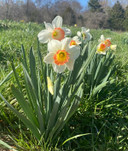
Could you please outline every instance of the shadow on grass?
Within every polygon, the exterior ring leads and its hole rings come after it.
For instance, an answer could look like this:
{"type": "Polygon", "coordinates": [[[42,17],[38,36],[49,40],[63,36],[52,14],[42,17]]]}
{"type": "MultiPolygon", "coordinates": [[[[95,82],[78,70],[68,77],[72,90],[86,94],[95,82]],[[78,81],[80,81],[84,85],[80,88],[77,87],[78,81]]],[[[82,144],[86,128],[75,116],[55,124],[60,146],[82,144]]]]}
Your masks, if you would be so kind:
{"type": "Polygon", "coordinates": [[[74,148],[74,151],[81,151],[81,149],[85,151],[117,151],[121,150],[122,151],[126,151],[128,148],[127,134],[128,126],[128,113],[127,115],[128,107],[128,85],[127,81],[118,82],[121,81],[118,79],[115,83],[110,86],[105,88],[94,98],[89,100],[89,99],[84,98],[77,112],[70,121],[69,123],[65,129],[63,138],[67,139],[68,138],[79,134],[90,133],[91,133],[91,135],[85,136],[72,140],[68,142],[64,146],[65,149],[70,150],[74,148]]]}

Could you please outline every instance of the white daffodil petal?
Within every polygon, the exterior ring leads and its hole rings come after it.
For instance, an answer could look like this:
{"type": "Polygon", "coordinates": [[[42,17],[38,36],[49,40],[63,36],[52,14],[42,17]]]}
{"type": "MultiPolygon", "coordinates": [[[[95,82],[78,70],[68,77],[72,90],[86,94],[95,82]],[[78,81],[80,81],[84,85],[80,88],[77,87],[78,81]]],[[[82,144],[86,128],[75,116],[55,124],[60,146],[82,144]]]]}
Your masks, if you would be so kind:
{"type": "Polygon", "coordinates": [[[65,27],[61,28],[64,30],[65,34],[65,35],[70,36],[71,36],[71,30],[65,27]]]}
{"type": "Polygon", "coordinates": [[[81,42],[79,38],[77,37],[79,36],[75,36],[72,38],[78,45],[82,43],[81,42]]]}
{"type": "Polygon", "coordinates": [[[62,45],[61,49],[64,50],[68,51],[69,50],[69,46],[71,39],[72,38],[65,38],[61,41],[62,45]]]}
{"type": "Polygon", "coordinates": [[[91,32],[90,31],[90,29],[86,29],[85,27],[81,27],[81,32],[86,34],[87,33],[91,32]]]}
{"type": "Polygon", "coordinates": [[[87,29],[86,32],[89,33],[90,31],[90,29],[87,29]]]}
{"type": "Polygon", "coordinates": [[[56,16],[52,22],[52,24],[54,28],[61,27],[62,27],[62,23],[63,21],[62,17],[58,16],[56,16]]]}
{"type": "Polygon", "coordinates": [[[88,33],[90,41],[92,39],[92,35],[89,33],[88,33]]]}
{"type": "Polygon", "coordinates": [[[105,39],[104,35],[101,35],[100,39],[104,41],[105,39]]]}
{"type": "Polygon", "coordinates": [[[38,38],[41,43],[45,43],[50,42],[48,41],[52,39],[51,34],[52,33],[47,30],[43,30],[38,34],[38,38]]]}
{"type": "Polygon", "coordinates": [[[48,51],[51,52],[57,52],[55,51],[60,50],[62,45],[60,41],[56,40],[51,40],[48,44],[48,51]]]}
{"type": "Polygon", "coordinates": [[[44,58],[44,62],[48,64],[52,64],[54,61],[53,57],[54,57],[55,54],[51,52],[47,54],[44,58]]]}
{"type": "Polygon", "coordinates": [[[106,55],[106,51],[98,51],[97,49],[96,53],[99,54],[101,54],[106,55]]]}
{"type": "Polygon", "coordinates": [[[81,32],[84,33],[86,32],[86,28],[85,27],[81,27],[81,32]]]}
{"type": "Polygon", "coordinates": [[[71,46],[69,51],[70,55],[70,58],[75,60],[76,59],[79,57],[80,53],[80,47],[78,46],[71,46]]]}
{"type": "Polygon", "coordinates": [[[53,68],[55,72],[60,73],[65,72],[63,71],[67,68],[66,67],[65,65],[56,65],[55,63],[51,64],[53,65],[53,68]]]}
{"type": "Polygon", "coordinates": [[[78,37],[79,36],[74,36],[72,39],[76,41],[79,40],[78,37]]]}
{"type": "Polygon", "coordinates": [[[100,54],[106,55],[106,51],[104,52],[103,52],[100,54]]]}
{"type": "Polygon", "coordinates": [[[87,35],[87,38],[84,40],[88,41],[91,40],[92,36],[90,33],[85,34],[87,35]]]}
{"type": "Polygon", "coordinates": [[[51,30],[52,33],[53,30],[53,26],[49,23],[44,22],[45,27],[47,30],[51,30]]]}
{"type": "Polygon", "coordinates": [[[80,38],[81,36],[81,32],[79,31],[78,30],[77,34],[80,38]]]}
{"type": "Polygon", "coordinates": [[[74,64],[74,59],[72,59],[70,58],[68,62],[66,64],[67,68],[71,71],[73,70],[74,64]]]}
{"type": "Polygon", "coordinates": [[[100,40],[99,38],[98,42],[104,42],[105,40],[105,39],[104,35],[101,35],[100,40]]]}

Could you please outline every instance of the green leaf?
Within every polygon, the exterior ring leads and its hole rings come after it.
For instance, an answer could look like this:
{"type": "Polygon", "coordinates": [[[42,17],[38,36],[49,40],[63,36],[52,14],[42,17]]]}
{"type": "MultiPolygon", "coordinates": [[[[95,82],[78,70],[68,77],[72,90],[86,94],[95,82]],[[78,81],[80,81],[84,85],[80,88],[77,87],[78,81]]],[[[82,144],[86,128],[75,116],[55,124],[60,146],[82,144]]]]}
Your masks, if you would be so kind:
{"type": "Polygon", "coordinates": [[[94,97],[96,94],[97,93],[101,90],[106,86],[109,84],[111,84],[116,80],[112,79],[114,80],[108,81],[103,82],[93,89],[92,94],[94,97]]]}
{"type": "Polygon", "coordinates": [[[80,134],[69,138],[62,143],[62,145],[63,145],[69,141],[74,139],[78,139],[76,138],[88,135],[91,135],[91,133],[88,133],[84,134],[80,134]]]}
{"type": "Polygon", "coordinates": [[[79,82],[78,83],[82,82],[80,81],[83,80],[84,77],[88,66],[92,60],[96,51],[96,46],[94,46],[94,47],[87,59],[87,61],[86,59],[83,63],[83,66],[81,68],[80,72],[79,72],[77,77],[79,77],[79,82]]]}
{"type": "Polygon", "coordinates": [[[21,45],[21,49],[23,56],[22,62],[27,71],[29,71],[28,68],[26,56],[25,50],[23,45],[21,45]]]}
{"type": "Polygon", "coordinates": [[[57,119],[58,113],[57,115],[60,104],[61,99],[58,95],[56,99],[52,110],[48,121],[46,133],[46,137],[47,137],[49,132],[53,127],[57,119]]]}
{"type": "Polygon", "coordinates": [[[40,140],[40,134],[37,127],[30,122],[27,118],[20,113],[14,108],[13,107],[13,106],[9,104],[5,98],[3,97],[1,93],[0,92],[0,96],[2,99],[7,105],[18,117],[18,119],[19,117],[26,126],[27,127],[29,128],[37,139],[40,140]]]}
{"type": "MultiPolygon", "coordinates": [[[[1,86],[10,79],[13,72],[12,70],[4,79],[4,80],[0,82],[0,86],[1,86]]],[[[16,66],[16,68],[17,68],[17,67],[16,66]]]]}
{"type": "MultiPolygon", "coordinates": [[[[29,98],[30,104],[31,106],[34,111],[34,113],[36,117],[37,118],[40,125],[41,129],[40,129],[43,134],[44,128],[45,130],[44,126],[45,122],[44,124],[43,114],[43,110],[45,110],[41,108],[44,106],[40,107],[40,102],[39,98],[37,98],[35,90],[31,79],[27,71],[23,65],[24,77],[25,75],[26,88],[28,95],[30,99],[29,98]],[[42,123],[42,127],[41,125],[42,123]]],[[[37,125],[39,128],[38,122],[37,125]]]]}
{"type": "Polygon", "coordinates": [[[23,94],[17,89],[12,85],[11,88],[13,93],[21,107],[29,120],[34,124],[32,125],[36,125],[37,127],[38,124],[35,114],[32,109],[30,105],[24,98],[23,94]]]}
{"type": "Polygon", "coordinates": [[[57,79],[54,84],[54,95],[53,99],[55,99],[56,98],[58,94],[60,89],[61,75],[62,74],[57,74],[57,79]]]}
{"type": "Polygon", "coordinates": [[[37,96],[36,96],[34,87],[30,77],[29,74],[24,66],[23,65],[24,77],[25,85],[27,92],[27,96],[28,94],[29,101],[31,104],[33,109],[37,110],[37,101],[36,103],[37,99],[37,96]]]}
{"type": "Polygon", "coordinates": [[[30,53],[30,70],[31,80],[33,84],[34,88],[37,98],[38,98],[38,87],[37,84],[38,86],[37,81],[36,70],[36,66],[35,59],[32,48],[31,46],[30,53]]]}
{"type": "Polygon", "coordinates": [[[73,100],[71,100],[72,96],[71,95],[69,99],[68,99],[63,107],[61,107],[60,111],[56,124],[53,128],[50,135],[48,136],[51,138],[53,137],[54,140],[56,137],[60,132],[64,126],[70,118],[74,113],[78,107],[79,104],[82,96],[83,96],[83,90],[82,85],[84,84],[81,84],[81,85],[76,93],[76,95],[74,95],[73,100]],[[54,133],[54,137],[53,135],[54,133]]]}
{"type": "Polygon", "coordinates": [[[18,86],[20,90],[21,92],[22,90],[19,80],[15,67],[13,61],[11,64],[15,78],[18,86]]]}

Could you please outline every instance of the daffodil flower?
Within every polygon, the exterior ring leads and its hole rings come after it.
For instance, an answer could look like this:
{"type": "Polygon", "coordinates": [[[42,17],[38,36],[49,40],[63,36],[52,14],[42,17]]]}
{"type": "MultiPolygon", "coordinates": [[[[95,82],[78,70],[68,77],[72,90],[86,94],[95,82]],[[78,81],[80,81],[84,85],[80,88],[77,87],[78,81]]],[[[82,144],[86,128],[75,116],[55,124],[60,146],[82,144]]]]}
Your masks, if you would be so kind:
{"type": "Polygon", "coordinates": [[[107,38],[105,39],[104,35],[101,35],[100,39],[98,41],[101,43],[105,43],[106,47],[110,47],[111,45],[111,38],[107,38]]]}
{"type": "Polygon", "coordinates": [[[108,48],[106,47],[105,43],[101,43],[97,46],[97,50],[96,53],[100,54],[104,54],[105,55],[108,48]]]}
{"type": "Polygon", "coordinates": [[[75,36],[71,39],[70,43],[70,47],[71,46],[75,45],[73,46],[78,46],[82,43],[81,42],[78,37],[79,36],[75,36]]]}
{"type": "Polygon", "coordinates": [[[77,27],[77,24],[74,24],[74,27],[77,27]]]}
{"type": "Polygon", "coordinates": [[[61,41],[61,40],[65,38],[66,35],[70,35],[71,33],[70,29],[66,28],[67,27],[63,28],[65,27],[62,28],[62,24],[63,20],[62,17],[58,16],[57,17],[56,16],[52,22],[52,24],[44,22],[45,26],[46,29],[41,31],[38,35],[38,38],[41,43],[47,43],[53,39],[61,41]]]}
{"type": "Polygon", "coordinates": [[[80,48],[73,45],[74,46],[70,46],[71,39],[70,38],[66,38],[61,41],[55,40],[51,40],[48,44],[48,52],[49,52],[44,58],[44,62],[48,64],[52,64],[54,71],[58,73],[62,73],[66,68],[67,67],[70,71],[73,70],[75,60],[77,59],[80,53],[80,48]]]}
{"type": "Polygon", "coordinates": [[[80,36],[84,43],[85,43],[90,40],[91,40],[92,36],[90,33],[90,30],[85,28],[86,27],[81,27],[81,32],[79,31],[78,30],[77,34],[79,38],[80,36]]]}
{"type": "Polygon", "coordinates": [[[106,51],[110,48],[112,50],[116,50],[117,45],[112,45],[111,40],[111,38],[107,38],[105,39],[104,35],[101,35],[100,39],[98,41],[101,43],[97,46],[97,50],[96,53],[102,54],[106,54],[106,51]]]}

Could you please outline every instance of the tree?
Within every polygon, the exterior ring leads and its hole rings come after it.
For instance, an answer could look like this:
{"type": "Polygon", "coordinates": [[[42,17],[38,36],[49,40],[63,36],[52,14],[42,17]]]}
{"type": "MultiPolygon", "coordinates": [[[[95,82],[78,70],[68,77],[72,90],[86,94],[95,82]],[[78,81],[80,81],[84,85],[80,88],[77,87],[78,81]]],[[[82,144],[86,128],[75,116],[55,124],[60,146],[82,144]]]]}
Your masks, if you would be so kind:
{"type": "Polygon", "coordinates": [[[103,12],[103,9],[98,0],[89,0],[88,5],[90,9],[90,11],[95,12],[103,12]]]}
{"type": "Polygon", "coordinates": [[[99,0],[99,2],[102,7],[105,11],[109,8],[107,7],[111,7],[112,5],[111,1],[109,0],[99,0]]]}
{"type": "Polygon", "coordinates": [[[125,10],[125,15],[124,26],[125,30],[128,30],[128,5],[125,10]]]}
{"type": "Polygon", "coordinates": [[[109,19],[108,20],[110,29],[120,30],[124,30],[124,24],[123,26],[125,17],[124,14],[125,12],[122,6],[118,0],[116,4],[115,2],[115,4],[111,9],[109,12],[109,19]]]}
{"type": "MultiPolygon", "coordinates": [[[[126,9],[126,7],[128,4],[128,0],[118,0],[124,9],[125,7],[126,9]]],[[[112,2],[113,4],[117,2],[117,0],[111,0],[112,2]]],[[[109,0],[109,1],[110,1],[110,0],[109,0]]]]}
{"type": "Polygon", "coordinates": [[[74,11],[70,6],[68,7],[67,7],[63,13],[62,18],[63,16],[64,22],[64,23],[70,25],[74,25],[76,22],[76,16],[74,11]]]}
{"type": "Polygon", "coordinates": [[[70,4],[71,8],[75,11],[74,12],[78,13],[76,14],[79,15],[81,10],[82,10],[82,7],[78,1],[74,0],[70,2],[72,3],[70,4]]]}
{"type": "Polygon", "coordinates": [[[104,29],[108,28],[108,24],[107,23],[108,17],[107,19],[108,15],[106,13],[98,12],[92,12],[88,11],[88,13],[86,10],[84,13],[83,11],[84,23],[85,21],[84,25],[85,24],[87,28],[93,29],[106,28],[104,29]]]}

